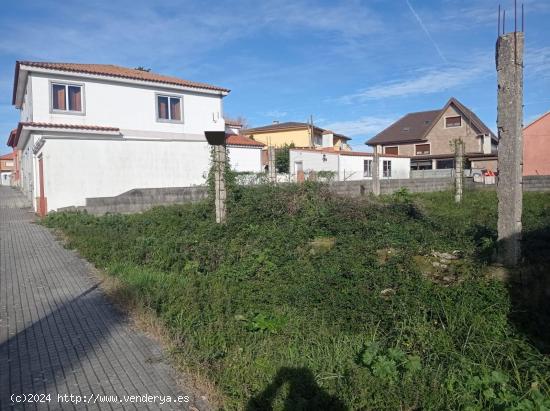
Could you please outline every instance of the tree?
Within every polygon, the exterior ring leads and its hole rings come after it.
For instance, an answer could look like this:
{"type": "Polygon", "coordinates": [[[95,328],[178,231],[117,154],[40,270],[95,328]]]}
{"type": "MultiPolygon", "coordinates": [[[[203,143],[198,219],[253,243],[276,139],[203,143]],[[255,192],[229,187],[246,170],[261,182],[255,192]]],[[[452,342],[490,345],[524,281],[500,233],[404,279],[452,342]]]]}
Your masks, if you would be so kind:
{"type": "Polygon", "coordinates": [[[285,144],[284,146],[276,150],[275,165],[278,173],[289,173],[290,159],[289,153],[289,149],[295,147],[293,143],[289,145],[285,144]]]}

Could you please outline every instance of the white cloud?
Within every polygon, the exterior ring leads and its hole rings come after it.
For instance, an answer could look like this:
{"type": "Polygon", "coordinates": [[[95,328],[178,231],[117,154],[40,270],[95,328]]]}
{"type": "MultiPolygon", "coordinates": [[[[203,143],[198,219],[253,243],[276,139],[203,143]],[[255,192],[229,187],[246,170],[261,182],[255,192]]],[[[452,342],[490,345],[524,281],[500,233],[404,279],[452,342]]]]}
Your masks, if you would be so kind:
{"type": "Polygon", "coordinates": [[[211,51],[219,49],[228,43],[261,31],[272,31],[281,34],[304,30],[315,32],[333,33],[340,38],[357,38],[374,32],[382,27],[381,22],[370,9],[355,1],[345,4],[321,5],[305,0],[265,1],[259,2],[221,3],[213,7],[206,7],[200,2],[166,1],[161,9],[155,2],[145,1],[121,1],[113,2],[70,2],[60,9],[56,3],[44,3],[41,10],[45,21],[38,14],[22,26],[19,21],[3,22],[5,35],[0,38],[0,52],[32,59],[96,62],[118,62],[123,65],[126,59],[139,65],[166,64],[192,66],[197,58],[211,51]],[[64,21],[63,25],[45,24],[48,16],[55,13],[59,21],[64,21]],[[165,63],[168,58],[177,58],[176,62],[165,63]]]}
{"type": "Polygon", "coordinates": [[[268,117],[275,119],[284,117],[288,115],[288,112],[274,109],[276,110],[272,110],[265,112],[262,113],[263,116],[268,117]]]}
{"type": "Polygon", "coordinates": [[[353,136],[368,136],[376,134],[387,127],[395,121],[395,117],[386,117],[364,116],[354,120],[329,122],[322,125],[323,128],[332,130],[337,133],[352,137],[353,136]]]}
{"type": "Polygon", "coordinates": [[[444,68],[434,68],[427,70],[420,70],[415,72],[415,75],[405,79],[396,80],[372,86],[353,94],[340,97],[339,101],[345,103],[364,102],[364,101],[407,96],[429,94],[450,90],[457,87],[461,87],[486,75],[492,72],[492,60],[486,57],[480,57],[477,61],[461,66],[451,66],[444,68]]]}
{"type": "Polygon", "coordinates": [[[531,76],[535,75],[539,77],[550,77],[550,47],[535,48],[531,47],[527,47],[524,58],[524,72],[525,76],[531,76]]]}

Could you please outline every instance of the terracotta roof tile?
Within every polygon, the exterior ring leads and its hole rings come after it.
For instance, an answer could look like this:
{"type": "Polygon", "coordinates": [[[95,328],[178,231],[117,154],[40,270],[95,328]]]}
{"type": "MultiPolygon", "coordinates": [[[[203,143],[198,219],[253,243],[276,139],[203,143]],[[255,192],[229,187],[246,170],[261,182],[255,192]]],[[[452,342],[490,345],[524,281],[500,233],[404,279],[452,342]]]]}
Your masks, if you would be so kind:
{"type": "MultiPolygon", "coordinates": [[[[260,132],[272,131],[277,130],[300,129],[308,129],[310,126],[310,124],[301,122],[285,122],[281,123],[275,123],[264,126],[251,128],[242,131],[245,134],[252,134],[260,132]]],[[[314,125],[315,130],[322,132],[324,130],[314,125]]]]}
{"type": "Polygon", "coordinates": [[[242,125],[243,125],[241,121],[229,119],[225,119],[225,124],[228,126],[242,127],[242,125]]]}
{"type": "Polygon", "coordinates": [[[34,122],[20,122],[17,129],[15,130],[15,134],[10,133],[10,137],[7,144],[13,147],[17,146],[21,132],[24,127],[37,128],[53,128],[57,129],[78,130],[98,131],[103,132],[119,132],[121,129],[114,127],[110,127],[90,125],[61,124],[56,123],[34,122]]]}
{"type": "Polygon", "coordinates": [[[0,160],[13,160],[14,158],[14,153],[12,152],[4,155],[2,155],[0,156],[0,160]]]}
{"type": "Polygon", "coordinates": [[[74,129],[81,130],[101,131],[108,132],[117,132],[121,129],[114,127],[102,126],[88,125],[66,124],[56,123],[34,122],[21,122],[18,127],[26,127],[49,128],[74,129]]]}
{"type": "Polygon", "coordinates": [[[106,64],[90,64],[68,63],[40,62],[30,61],[18,61],[16,64],[16,73],[18,72],[20,65],[46,69],[97,75],[102,75],[112,77],[155,82],[193,88],[213,90],[224,92],[229,92],[229,89],[209,84],[181,79],[176,77],[168,76],[142,70],[127,68],[119,66],[106,64]]]}
{"type": "Polygon", "coordinates": [[[249,138],[242,135],[231,134],[227,134],[226,137],[226,144],[228,145],[258,147],[263,147],[266,145],[262,143],[249,138]]]}

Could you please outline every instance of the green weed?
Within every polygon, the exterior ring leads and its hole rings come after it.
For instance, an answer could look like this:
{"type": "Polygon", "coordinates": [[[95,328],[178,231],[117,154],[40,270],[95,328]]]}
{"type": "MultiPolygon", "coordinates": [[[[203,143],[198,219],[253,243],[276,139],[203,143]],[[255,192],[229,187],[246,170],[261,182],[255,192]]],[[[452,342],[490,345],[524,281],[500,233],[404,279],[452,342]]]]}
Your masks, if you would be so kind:
{"type": "MultiPolygon", "coordinates": [[[[496,238],[496,194],[489,192],[465,192],[463,204],[455,205],[452,193],[414,194],[403,192],[380,199],[352,200],[333,196],[324,186],[315,184],[287,185],[283,187],[265,186],[239,189],[233,197],[226,225],[215,225],[211,203],[160,207],[138,215],[94,217],[84,213],[53,213],[43,221],[48,226],[62,231],[70,246],[99,267],[118,278],[128,294],[158,315],[177,343],[176,354],[192,368],[206,373],[225,396],[225,409],[282,409],[292,402],[297,409],[548,409],[550,360],[539,352],[513,320],[518,305],[504,283],[486,278],[483,273],[496,238]],[[445,252],[459,251],[462,258],[455,274],[461,281],[444,287],[424,277],[413,258],[435,251],[445,252]],[[392,250],[381,259],[379,250],[392,250]],[[391,288],[391,295],[380,294],[391,288]]],[[[550,243],[550,194],[526,193],[524,225],[531,250],[527,258],[536,258],[550,243]]]]}

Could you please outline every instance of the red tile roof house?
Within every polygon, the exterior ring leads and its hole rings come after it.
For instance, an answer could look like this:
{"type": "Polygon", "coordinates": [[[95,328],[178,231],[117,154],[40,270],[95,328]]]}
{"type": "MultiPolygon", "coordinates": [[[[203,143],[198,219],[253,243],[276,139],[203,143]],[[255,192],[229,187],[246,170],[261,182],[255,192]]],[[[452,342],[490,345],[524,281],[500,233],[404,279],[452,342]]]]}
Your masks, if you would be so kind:
{"type": "Polygon", "coordinates": [[[550,111],[532,122],[524,128],[523,135],[523,175],[527,176],[536,175],[550,175],[550,111]]]}
{"type": "Polygon", "coordinates": [[[0,156],[0,185],[5,186],[12,185],[13,176],[15,168],[15,154],[14,152],[3,155],[0,156]]]}
{"type": "Polygon", "coordinates": [[[15,68],[12,102],[20,112],[20,122],[15,133],[9,140],[9,145],[20,152],[21,191],[33,202],[34,209],[41,214],[66,207],[86,205],[86,198],[115,196],[136,188],[183,187],[204,184],[210,161],[210,151],[204,131],[224,131],[223,99],[230,91],[225,88],[139,70],[103,64],[83,64],[17,61],[15,68]]]}
{"type": "MultiPolygon", "coordinates": [[[[11,185],[17,187],[20,185],[20,172],[21,154],[21,150],[13,147],[13,156],[14,166],[13,171],[11,177],[11,185]]],[[[16,137],[17,129],[13,129],[10,133],[8,137],[8,143],[7,141],[8,146],[13,146],[12,142],[14,142],[16,137]]]]}
{"type": "Polygon", "coordinates": [[[454,167],[454,155],[451,145],[452,140],[460,138],[465,142],[466,159],[471,163],[467,168],[497,170],[497,153],[498,139],[488,127],[481,121],[479,117],[455,98],[450,98],[443,108],[437,110],[409,113],[366,142],[367,145],[381,147],[382,153],[411,156],[411,170],[417,170],[446,169],[454,167]]]}

